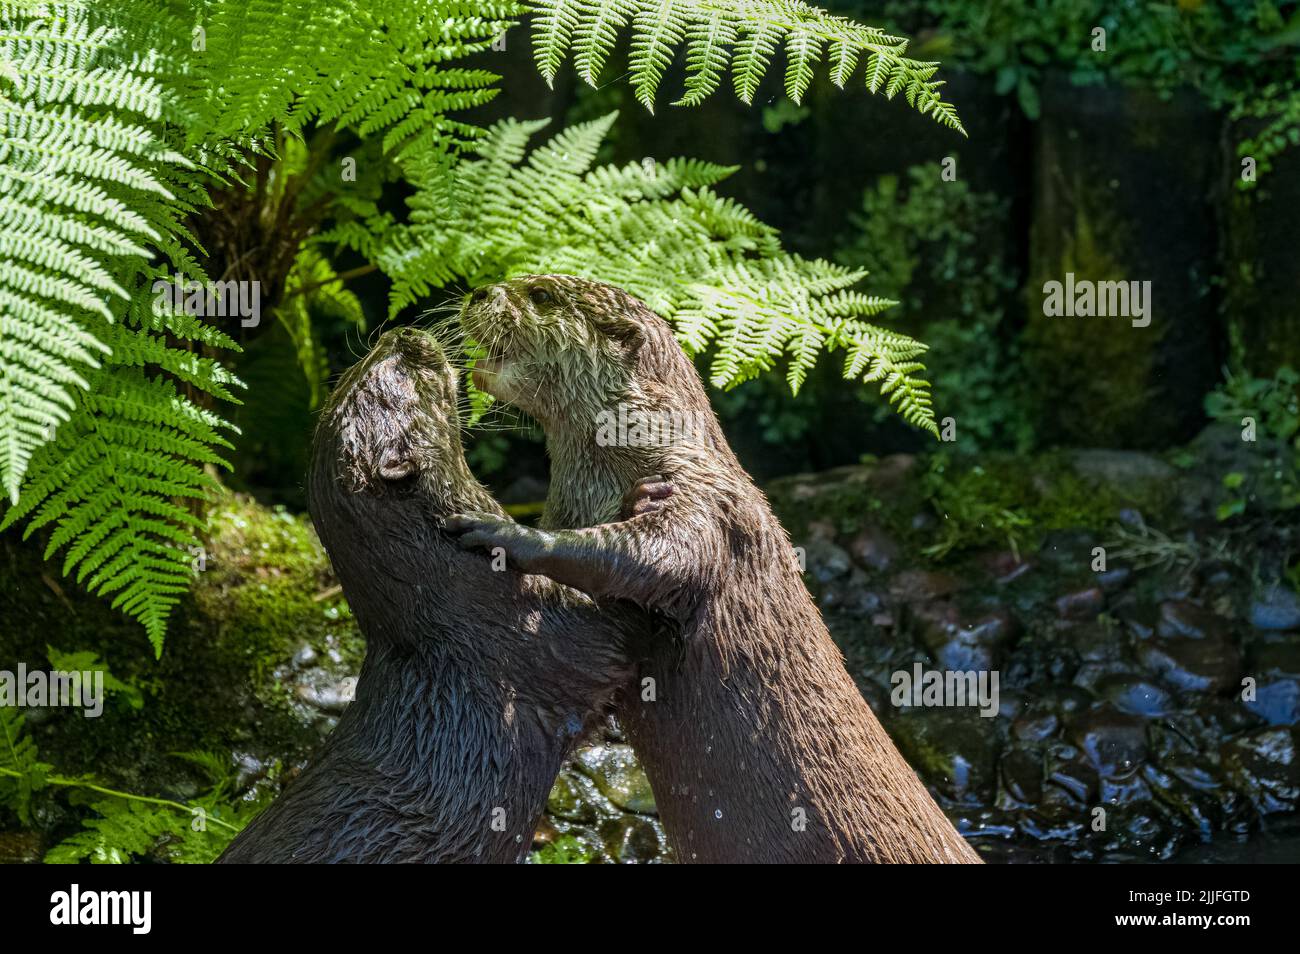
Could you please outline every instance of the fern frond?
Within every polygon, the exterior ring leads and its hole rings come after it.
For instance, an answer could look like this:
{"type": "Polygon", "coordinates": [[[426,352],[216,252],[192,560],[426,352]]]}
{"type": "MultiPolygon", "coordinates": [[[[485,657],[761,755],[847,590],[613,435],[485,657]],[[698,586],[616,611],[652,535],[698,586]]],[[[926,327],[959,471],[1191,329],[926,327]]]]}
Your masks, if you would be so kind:
{"type": "Polygon", "coordinates": [[[873,92],[883,91],[890,97],[902,92],[911,106],[946,126],[965,132],[953,106],[942,99],[940,82],[932,80],[934,65],[906,57],[907,39],[829,13],[800,0],[530,0],[534,49],[539,69],[550,84],[567,54],[572,53],[577,74],[594,87],[624,27],[632,34],[628,72],[638,100],[651,111],[665,71],[680,46],[686,44],[686,88],[676,104],[696,105],[718,88],[723,73],[730,65],[737,97],[751,103],[778,47],[786,51],[785,90],[796,104],[804,96],[826,51],[830,50],[830,77],[838,87],[847,84],[860,59],[866,55],[866,86],[873,92]]]}
{"type": "Polygon", "coordinates": [[[540,126],[507,120],[494,127],[472,148],[479,158],[457,163],[449,171],[436,156],[424,167],[407,169],[416,188],[409,224],[396,230],[380,262],[395,283],[391,309],[398,309],[440,285],[461,281],[474,284],[520,273],[561,271],[622,285],[673,324],[682,346],[693,354],[712,350],[709,378],[717,387],[730,387],[788,361],[787,380],[796,391],[823,350],[846,351],[845,376],[874,383],[907,421],[934,432],[927,382],[920,377],[923,346],[907,336],[882,329],[866,321],[894,303],[856,290],[866,273],[822,260],[809,260],[783,252],[776,233],[733,200],[720,197],[708,187],[731,170],[675,159],[657,166],[589,167],[612,115],[565,130],[528,155],[526,141],[540,126]]]}

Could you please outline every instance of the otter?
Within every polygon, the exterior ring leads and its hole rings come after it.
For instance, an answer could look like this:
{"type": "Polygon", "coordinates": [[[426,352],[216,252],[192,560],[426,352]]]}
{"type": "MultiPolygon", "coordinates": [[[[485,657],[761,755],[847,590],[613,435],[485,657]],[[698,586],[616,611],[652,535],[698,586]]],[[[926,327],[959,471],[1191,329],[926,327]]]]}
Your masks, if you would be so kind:
{"type": "Polygon", "coordinates": [[[564,758],[631,673],[621,642],[637,625],[614,608],[601,613],[589,598],[544,579],[493,568],[476,555],[467,553],[441,529],[446,515],[470,508],[505,518],[502,510],[472,475],[462,455],[457,412],[458,378],[433,338],[412,328],[388,332],[371,352],[342,378],[322,412],[314,439],[309,479],[309,511],[368,646],[353,702],[304,772],[229,845],[219,862],[520,862],[531,848],[533,833],[564,758]]]}
{"type": "Polygon", "coordinates": [[[636,679],[620,697],[617,713],[647,771],[675,857],[680,862],[980,862],[893,744],[853,682],[803,582],[789,537],[723,437],[698,374],[665,321],[620,288],[568,276],[534,274],[476,289],[461,310],[462,327],[482,351],[474,372],[477,386],[520,408],[542,424],[552,465],[551,489],[540,529],[519,527],[490,514],[463,513],[447,523],[468,548],[502,547],[512,565],[582,590],[595,598],[625,598],[672,621],[674,633],[633,636],[630,647],[641,656],[636,679]],[[608,432],[610,420],[691,422],[668,442],[608,432]],[[658,503],[619,521],[623,490],[639,481],[642,495],[658,503]]]}

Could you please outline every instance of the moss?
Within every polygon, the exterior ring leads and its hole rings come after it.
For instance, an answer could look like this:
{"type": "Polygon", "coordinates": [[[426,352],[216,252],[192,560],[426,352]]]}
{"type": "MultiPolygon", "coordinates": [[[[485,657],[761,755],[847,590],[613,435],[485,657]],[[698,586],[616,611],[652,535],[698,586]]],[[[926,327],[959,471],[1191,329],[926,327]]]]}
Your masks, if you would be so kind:
{"type": "Polygon", "coordinates": [[[1131,507],[1158,524],[1170,511],[1174,494],[1171,482],[1158,469],[1163,466],[1157,459],[1136,455],[1141,461],[1151,461],[1157,469],[1146,476],[1127,474],[1121,479],[1089,476],[1076,468],[1077,454],[1063,450],[1034,455],[988,454],[976,458],[939,452],[924,460],[897,457],[855,468],[843,468],[812,478],[797,477],[774,482],[768,489],[774,506],[796,542],[804,538],[812,521],[830,522],[839,536],[852,536],[867,522],[881,523],[908,551],[925,560],[941,559],[959,551],[982,547],[1034,547],[1047,532],[1070,529],[1104,530],[1113,526],[1122,510],[1131,507]]]}
{"type": "Polygon", "coordinates": [[[365,647],[342,598],[330,592],[335,582],[308,519],[261,506],[250,499],[229,495],[217,500],[211,511],[211,531],[195,585],[174,616],[161,659],[155,659],[142,629],[61,577],[59,565],[42,561],[38,545],[8,537],[0,543],[0,668],[47,667],[46,644],[62,652],[93,651],[104,661],[114,676],[139,688],[145,700],[139,710],[111,696],[100,719],[87,719],[76,709],[32,711],[27,721],[44,758],[65,775],[91,771],[113,785],[142,794],[189,795],[200,773],[172,753],[197,750],[295,761],[305,757],[320,736],[313,715],[292,698],[287,686],[295,653],[304,646],[313,647],[322,665],[343,674],[357,671],[365,647]]]}
{"type": "Polygon", "coordinates": [[[1063,282],[1071,272],[1077,281],[1129,281],[1140,271],[1141,257],[1133,252],[1130,232],[1114,213],[1115,197],[1103,186],[1094,183],[1108,181],[1104,175],[1087,178],[1077,171],[1070,178],[1071,185],[1034,227],[1034,275],[1026,288],[1028,319],[1025,333],[1026,357],[1037,405],[1043,409],[1042,433],[1058,435],[1058,439],[1084,445],[1140,445],[1150,431],[1155,354],[1163,327],[1158,322],[1141,329],[1132,328],[1127,319],[1112,317],[1047,317],[1042,313],[1044,282],[1063,282]],[[1082,408],[1096,409],[1098,413],[1081,413],[1082,408]]]}

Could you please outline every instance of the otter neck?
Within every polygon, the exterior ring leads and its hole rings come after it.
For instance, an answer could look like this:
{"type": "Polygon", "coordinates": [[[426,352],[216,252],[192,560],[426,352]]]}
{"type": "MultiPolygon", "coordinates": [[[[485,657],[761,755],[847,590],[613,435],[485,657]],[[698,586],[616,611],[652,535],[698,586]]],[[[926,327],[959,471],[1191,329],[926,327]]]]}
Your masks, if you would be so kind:
{"type": "Polygon", "coordinates": [[[570,746],[570,739],[544,731],[539,721],[516,709],[513,688],[495,683],[445,650],[460,634],[430,632],[413,654],[391,646],[380,646],[367,653],[354,702],[348,709],[338,731],[351,743],[366,749],[355,753],[358,759],[374,762],[374,771],[385,780],[386,796],[422,829],[446,859],[517,863],[525,858],[553,781],[570,746]],[[502,752],[522,753],[518,758],[501,759],[502,752]],[[403,706],[393,706],[393,698],[407,700],[403,706]]]}

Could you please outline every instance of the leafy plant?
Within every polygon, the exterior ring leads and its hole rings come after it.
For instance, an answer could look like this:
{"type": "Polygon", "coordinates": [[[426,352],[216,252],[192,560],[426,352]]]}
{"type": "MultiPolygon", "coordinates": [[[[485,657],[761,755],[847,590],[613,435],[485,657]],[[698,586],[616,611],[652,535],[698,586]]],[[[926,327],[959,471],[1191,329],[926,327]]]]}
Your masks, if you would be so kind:
{"type": "Polygon", "coordinates": [[[593,82],[619,31],[631,27],[633,86],[648,106],[676,49],[687,51],[689,104],[710,94],[729,65],[741,98],[751,97],[778,46],[787,53],[786,90],[803,96],[822,57],[839,85],[863,64],[868,86],[960,130],[930,64],[905,57],[905,41],[797,2],[543,0],[527,8],[511,2],[321,0],[306,7],[292,0],[0,1],[0,184],[0,482],[10,498],[0,526],[44,535],[47,555],[63,553],[63,570],[141,623],[159,653],[168,616],[192,579],[191,561],[205,528],[201,510],[229,456],[236,430],[214,406],[236,401],[242,385],[222,358],[258,331],[219,326],[192,307],[159,307],[157,283],[259,283],[265,307],[289,335],[317,402],[324,386],[320,347],[311,327],[315,310],[334,307],[360,320],[343,282],[380,268],[395,278],[394,301],[414,305],[416,295],[447,284],[495,278],[528,264],[597,275],[651,295],[692,348],[715,344],[714,381],[733,385],[790,356],[789,384],[797,387],[822,349],[846,349],[846,375],[877,382],[907,420],[931,430],[933,425],[916,342],[865,323],[888,302],[852,289],[861,272],[784,254],[771,230],[709,189],[726,171],[683,159],[663,164],[654,182],[643,170],[587,169],[585,152],[565,158],[557,148],[588,149],[608,125],[572,129],[519,165],[532,126],[507,122],[487,132],[454,114],[484,104],[497,93],[498,75],[469,62],[531,9],[542,74],[552,78],[569,51],[579,72],[593,82]],[[502,227],[479,243],[480,259],[462,228],[436,228],[453,184],[473,182],[537,238],[539,217],[556,200],[567,234],[548,221],[545,258],[505,241],[502,227]],[[661,231],[659,277],[628,265],[661,231]],[[414,189],[409,222],[384,211],[391,188],[414,189]],[[571,192],[581,182],[599,197],[586,220],[571,192]],[[339,272],[334,257],[359,254],[366,264],[339,272]],[[442,248],[453,260],[437,262],[426,246],[442,248]],[[592,223],[615,231],[601,240],[592,223]]]}
{"type": "Polygon", "coordinates": [[[0,788],[0,806],[15,811],[23,825],[33,825],[32,804],[36,795],[51,788],[64,790],[73,804],[86,804],[94,814],[83,819],[83,830],[67,838],[46,852],[46,863],[125,863],[145,855],[177,862],[200,863],[213,860],[265,804],[265,798],[231,801],[232,784],[231,771],[224,759],[204,753],[185,753],[180,755],[203,769],[209,777],[209,791],[188,803],[108,789],[91,775],[67,776],[55,773],[52,766],[39,760],[36,744],[24,730],[24,720],[16,708],[0,707],[0,788]]]}
{"type": "Polygon", "coordinates": [[[867,89],[893,97],[900,93],[921,113],[960,131],[961,125],[953,107],[941,99],[941,82],[932,79],[939,64],[904,57],[907,40],[829,13],[797,0],[543,0],[535,5],[545,12],[534,21],[534,51],[541,73],[550,83],[570,50],[579,75],[594,87],[623,27],[631,25],[630,81],[640,102],[652,111],[659,84],[678,47],[685,43],[686,89],[675,105],[696,105],[716,90],[730,65],[736,96],[750,104],[778,47],[784,45],[786,55],[785,90],[792,102],[799,103],[814,77],[816,66],[826,56],[830,80],[842,88],[863,62],[867,89]]]}
{"type": "Polygon", "coordinates": [[[1006,202],[988,193],[975,192],[963,179],[944,179],[937,164],[910,167],[905,176],[882,176],[864,192],[859,211],[850,216],[850,229],[835,257],[846,265],[865,268],[876,290],[903,303],[897,308],[899,320],[908,328],[923,328],[927,340],[940,343],[930,364],[930,375],[940,395],[960,396],[961,412],[957,419],[958,446],[966,450],[1005,448],[1025,452],[1035,444],[1028,396],[1016,371],[1018,343],[1005,325],[1018,276],[997,241],[996,229],[1008,214],[1006,202]]]}

